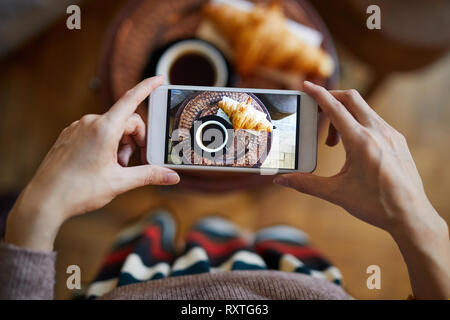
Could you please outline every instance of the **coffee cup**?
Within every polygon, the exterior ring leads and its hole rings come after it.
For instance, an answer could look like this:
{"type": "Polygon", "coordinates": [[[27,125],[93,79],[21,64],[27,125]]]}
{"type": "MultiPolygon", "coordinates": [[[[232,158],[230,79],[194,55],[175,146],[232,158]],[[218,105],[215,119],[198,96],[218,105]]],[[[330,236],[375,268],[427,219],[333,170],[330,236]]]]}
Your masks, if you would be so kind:
{"type": "Polygon", "coordinates": [[[189,39],[176,42],[166,49],[160,57],[156,66],[156,74],[161,74],[165,76],[166,84],[181,85],[212,86],[221,86],[223,87],[227,85],[229,72],[226,61],[221,52],[212,45],[205,41],[196,39],[189,39]]]}
{"type": "Polygon", "coordinates": [[[197,145],[204,151],[210,153],[214,153],[219,151],[223,149],[227,145],[229,137],[227,129],[221,122],[214,120],[209,120],[200,124],[200,125],[195,132],[195,141],[197,145]],[[205,142],[208,142],[207,146],[205,142]]]}

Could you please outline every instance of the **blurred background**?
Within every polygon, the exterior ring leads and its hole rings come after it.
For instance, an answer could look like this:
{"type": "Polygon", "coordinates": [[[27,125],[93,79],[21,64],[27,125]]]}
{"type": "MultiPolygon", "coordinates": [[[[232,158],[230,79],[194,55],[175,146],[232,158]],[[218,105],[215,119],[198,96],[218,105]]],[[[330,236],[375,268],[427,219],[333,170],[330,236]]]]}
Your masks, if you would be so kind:
{"type": "MultiPolygon", "coordinates": [[[[6,208],[29,180],[62,129],[86,113],[102,113],[122,93],[139,80],[130,75],[135,70],[138,77],[144,74],[148,57],[156,47],[169,39],[179,37],[177,26],[195,25],[202,0],[116,0],[0,0],[0,207],[6,208]],[[66,26],[66,7],[77,3],[81,8],[81,30],[68,30],[66,26]]],[[[437,210],[449,223],[450,219],[450,171],[447,167],[450,156],[450,2],[446,0],[399,0],[395,1],[359,0],[292,0],[280,1],[284,7],[293,6],[299,10],[298,21],[320,31],[324,37],[323,48],[337,61],[335,73],[325,82],[329,88],[357,88],[383,118],[406,136],[429,197],[437,210]],[[366,27],[367,7],[375,3],[381,8],[381,30],[370,30],[366,27]]],[[[65,287],[66,265],[75,264],[81,266],[83,283],[91,282],[116,233],[123,227],[154,208],[165,207],[173,212],[180,227],[178,238],[199,218],[212,213],[225,216],[245,228],[254,230],[277,223],[290,224],[306,231],[314,243],[343,272],[345,288],[357,299],[405,299],[411,292],[407,271],[397,247],[388,233],[357,220],[332,204],[274,186],[270,182],[238,190],[228,181],[227,188],[213,191],[215,185],[222,185],[220,178],[205,184],[202,177],[189,177],[199,188],[142,188],[123,195],[101,210],[72,219],[63,225],[54,247],[58,252],[56,297],[60,299],[70,298],[71,294],[65,287]],[[380,265],[382,274],[381,290],[369,290],[366,286],[366,268],[373,264],[380,265]]],[[[332,148],[324,146],[325,132],[320,132],[317,175],[334,175],[343,164],[345,156],[342,144],[332,148]]]]}

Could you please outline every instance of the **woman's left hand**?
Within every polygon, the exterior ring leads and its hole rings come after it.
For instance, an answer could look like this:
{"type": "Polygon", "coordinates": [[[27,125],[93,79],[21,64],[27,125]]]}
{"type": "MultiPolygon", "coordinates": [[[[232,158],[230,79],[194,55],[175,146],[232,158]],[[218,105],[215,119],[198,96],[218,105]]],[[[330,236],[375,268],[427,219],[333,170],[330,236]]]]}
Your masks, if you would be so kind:
{"type": "Polygon", "coordinates": [[[35,175],[21,194],[9,215],[5,238],[6,242],[33,249],[48,251],[53,249],[53,242],[61,224],[70,217],[103,207],[119,194],[138,187],[148,185],[170,185],[178,183],[179,179],[177,173],[169,169],[151,165],[127,167],[130,157],[137,148],[141,151],[141,159],[145,159],[146,135],[145,123],[135,112],[138,105],[163,81],[163,77],[154,77],[145,80],[129,91],[104,115],[86,115],[63,130],[56,142],[42,162],[35,175]]]}

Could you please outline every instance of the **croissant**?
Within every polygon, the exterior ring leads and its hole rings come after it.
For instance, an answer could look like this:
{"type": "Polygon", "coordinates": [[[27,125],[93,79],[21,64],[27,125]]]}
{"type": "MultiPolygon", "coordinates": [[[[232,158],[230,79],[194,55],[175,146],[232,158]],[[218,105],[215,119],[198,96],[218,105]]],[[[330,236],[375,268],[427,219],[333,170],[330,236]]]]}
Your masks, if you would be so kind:
{"type": "Polygon", "coordinates": [[[293,72],[301,72],[315,76],[328,77],[334,72],[334,63],[331,57],[322,49],[311,46],[291,32],[288,27],[287,20],[278,4],[268,6],[256,4],[252,10],[248,12],[227,4],[216,4],[210,3],[205,6],[204,13],[216,26],[233,48],[235,64],[237,69],[241,75],[249,75],[257,65],[293,72]]]}
{"type": "Polygon", "coordinates": [[[231,121],[235,130],[242,129],[271,132],[273,127],[270,121],[266,119],[266,114],[254,108],[251,103],[251,97],[249,97],[245,103],[235,101],[235,100],[225,96],[218,102],[218,106],[227,114],[231,121]]]}

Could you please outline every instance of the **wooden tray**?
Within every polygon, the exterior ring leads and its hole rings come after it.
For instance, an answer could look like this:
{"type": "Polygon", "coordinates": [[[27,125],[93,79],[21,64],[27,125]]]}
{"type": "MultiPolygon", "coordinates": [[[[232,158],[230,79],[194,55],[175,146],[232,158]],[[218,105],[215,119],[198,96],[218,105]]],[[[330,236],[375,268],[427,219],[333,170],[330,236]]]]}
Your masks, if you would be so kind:
{"type": "MultiPolygon", "coordinates": [[[[202,20],[201,9],[208,0],[132,0],[124,8],[110,28],[104,47],[101,65],[101,88],[106,108],[108,108],[129,89],[138,83],[144,76],[145,70],[149,63],[149,59],[158,49],[178,39],[195,37],[197,28],[202,20]]],[[[329,79],[308,79],[330,88],[334,86],[339,74],[338,63],[333,42],[323,22],[306,0],[284,0],[282,4],[287,17],[321,32],[324,38],[322,46],[334,59],[336,67],[334,74],[329,79]]],[[[266,181],[271,181],[272,177],[253,175],[209,173],[205,175],[197,173],[184,173],[181,185],[200,190],[215,191],[232,190],[260,185],[266,181]]],[[[267,83],[267,79],[252,79],[253,87],[278,88],[275,84],[267,83]]],[[[137,110],[146,121],[146,107],[143,103],[137,110]]],[[[263,0],[254,2],[268,2],[263,0]]]]}

